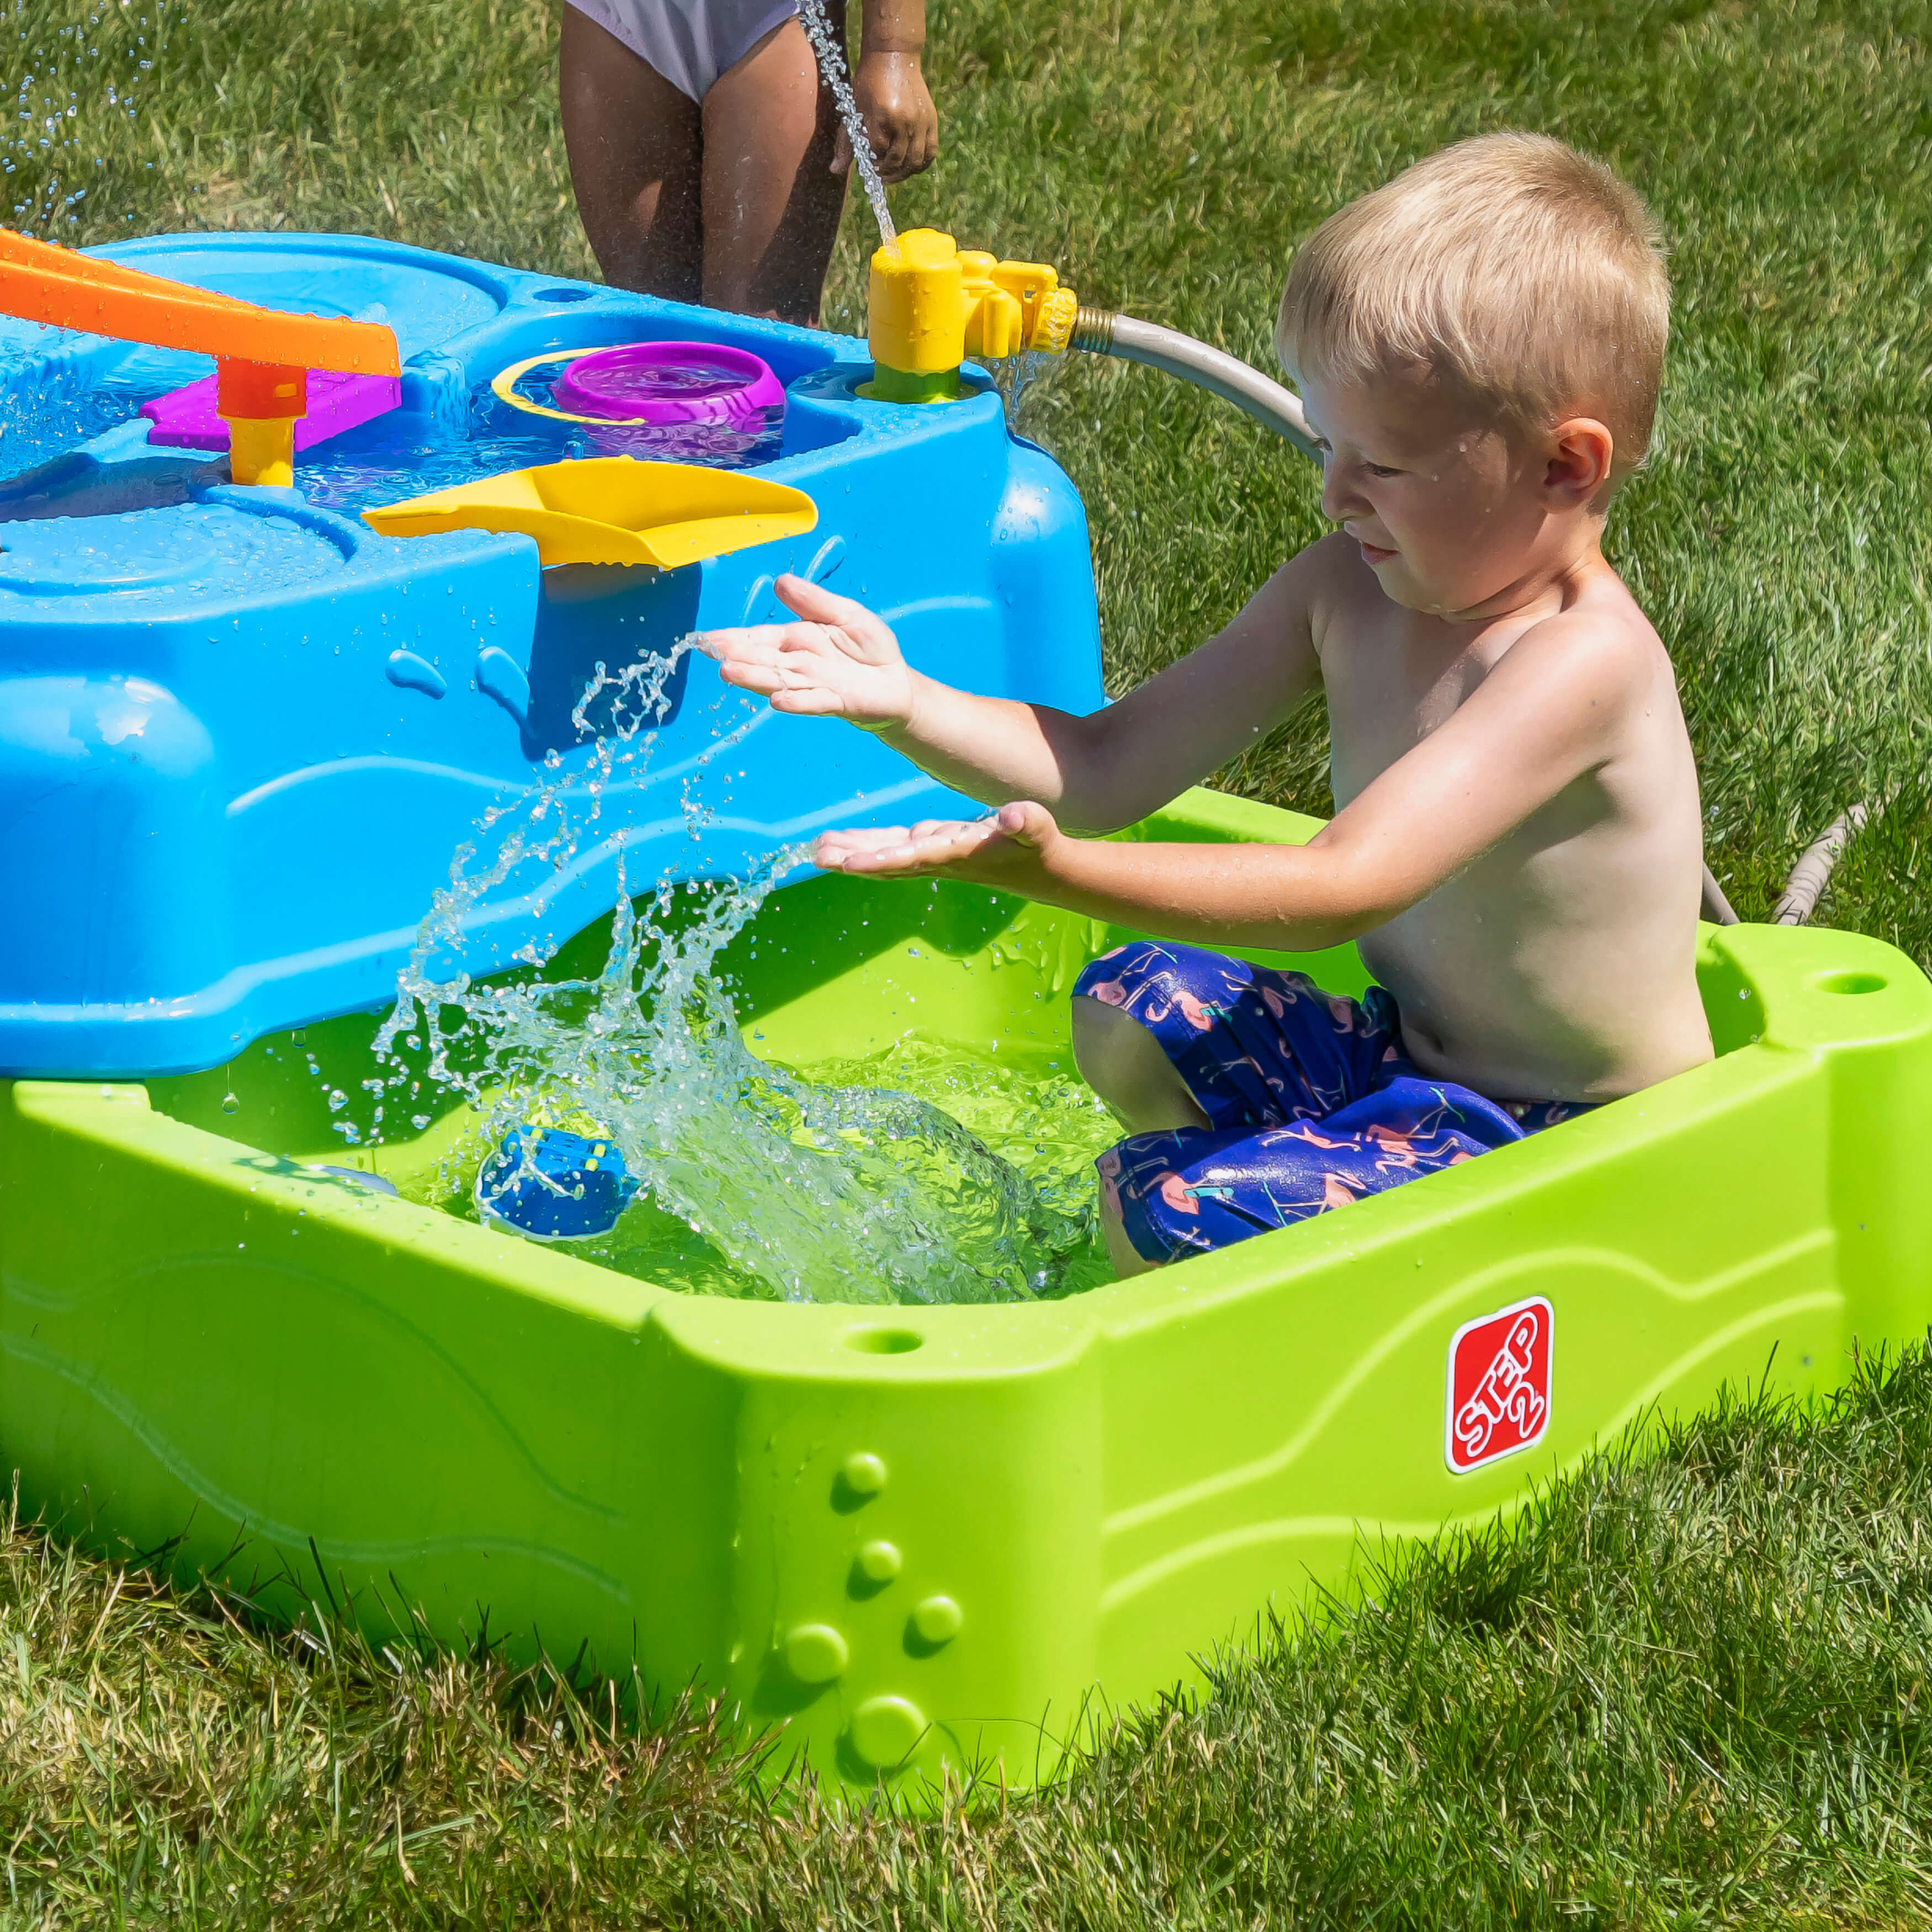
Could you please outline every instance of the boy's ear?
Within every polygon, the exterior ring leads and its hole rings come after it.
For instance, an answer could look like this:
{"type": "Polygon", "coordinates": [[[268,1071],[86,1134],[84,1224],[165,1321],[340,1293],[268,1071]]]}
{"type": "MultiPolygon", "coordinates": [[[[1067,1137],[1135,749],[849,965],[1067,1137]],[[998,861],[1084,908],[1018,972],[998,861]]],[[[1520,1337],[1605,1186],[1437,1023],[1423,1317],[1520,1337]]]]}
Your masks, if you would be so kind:
{"type": "Polygon", "coordinates": [[[1552,431],[1544,482],[1545,488],[1564,508],[1589,506],[1602,494],[1610,481],[1615,442],[1610,429],[1598,419],[1575,416],[1558,423],[1552,431]]]}

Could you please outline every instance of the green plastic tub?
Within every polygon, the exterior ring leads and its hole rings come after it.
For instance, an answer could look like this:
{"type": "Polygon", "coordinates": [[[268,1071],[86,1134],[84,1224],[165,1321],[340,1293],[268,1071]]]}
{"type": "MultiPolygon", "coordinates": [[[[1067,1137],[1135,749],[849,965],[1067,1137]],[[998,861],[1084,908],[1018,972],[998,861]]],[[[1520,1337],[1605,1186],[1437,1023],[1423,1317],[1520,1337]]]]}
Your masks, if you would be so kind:
{"type": "MultiPolygon", "coordinates": [[[[1193,1659],[1350,1576],[1364,1547],[1495,1515],[1650,1411],[1695,1408],[1728,1382],[1822,1391],[1844,1379],[1853,1353],[1921,1334],[1932,1288],[1932,1195],[1922,1172],[1932,1100],[1932,986],[1896,950],[1851,934],[1745,926],[1704,932],[1698,968],[1720,1057],[1682,1078],[1343,1211],[1084,1296],[1026,1305],[884,1310],[732,1300],[662,1288],[302,1167],[344,1156],[299,1051],[270,1040],[225,1072],[139,1086],[22,1081],[0,1095],[0,1440],[28,1504],[92,1537],[224,1579],[285,1615],[332,1598],[379,1633],[417,1616],[452,1640],[490,1633],[676,1690],[695,1681],[836,1780],[904,1779],[1000,1760],[1009,1784],[1028,1782],[1076,1739],[1089,1692],[1136,1701],[1190,1676],[1193,1659]]],[[[801,1062],[876,1048],[902,1033],[1064,1058],[1074,975],[1122,933],[974,889],[818,878],[778,893],[764,910],[740,1008],[771,1056],[801,1062]]],[[[1150,838],[1305,838],[1313,823],[1199,792],[1140,830],[1150,838]]],[[[1360,988],[1360,963],[1349,950],[1300,962],[1340,991],[1360,988]]],[[[424,1155],[406,1144],[352,1157],[400,1170],[424,1155]]]]}

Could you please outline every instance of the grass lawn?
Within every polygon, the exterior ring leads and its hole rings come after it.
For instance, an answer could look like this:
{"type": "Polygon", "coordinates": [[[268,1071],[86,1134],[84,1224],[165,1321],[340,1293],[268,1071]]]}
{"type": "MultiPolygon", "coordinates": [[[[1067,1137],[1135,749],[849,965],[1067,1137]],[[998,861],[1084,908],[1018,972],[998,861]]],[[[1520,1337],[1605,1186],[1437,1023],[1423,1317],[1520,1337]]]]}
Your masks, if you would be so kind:
{"type": "MultiPolygon", "coordinates": [[[[1678,1431],[1646,1466],[1608,1460],[1562,1486],[1510,1532],[1414,1556],[1327,1634],[1225,1662],[1204,1700],[1123,1717],[1107,1750],[1057,1790],[1022,1800],[986,1793],[935,1820],[832,1815],[799,1790],[760,1797],[735,1744],[696,1708],[641,1736],[612,1729],[606,1690],[508,1673],[489,1658],[371,1654],[326,1628],[265,1639],[219,1602],[185,1602],[16,1528],[0,1546],[0,1924],[1048,1926],[1906,1924],[1932,1915],[1932,1803],[1921,1782],[1932,1649],[1932,1364],[1916,1354],[1810,1421],[1753,1401],[1678,1431]]],[[[1658,452],[1612,517],[1610,548],[1676,656],[1703,776],[1713,866],[1744,916],[1762,915],[1802,846],[1851,801],[1877,806],[1819,912],[1932,957],[1932,789],[1923,769],[1932,684],[1927,400],[1932,372],[1932,5],[1684,0],[1112,0],[1078,12],[941,0],[929,65],[946,145],[933,174],[895,193],[899,218],[1058,265],[1084,296],[1186,328],[1265,365],[1275,294],[1292,246],[1329,210],[1445,140],[1498,125],[1546,129],[1607,156],[1649,195],[1672,238],[1677,325],[1658,452]]],[[[555,123],[554,15],[540,0],[0,0],[20,98],[0,143],[14,222],[76,242],[183,226],[350,228],[560,272],[590,273],[555,123]]],[[[1194,644],[1318,526],[1312,469],[1223,406],[1140,370],[1076,358],[1030,392],[1024,422],[1068,466],[1089,504],[1115,688],[1194,644]]],[[[1325,808],[1322,724],[1311,714],[1226,780],[1276,802],[1325,808]]],[[[835,268],[828,319],[856,326],[868,238],[855,204],[835,268]]]]}

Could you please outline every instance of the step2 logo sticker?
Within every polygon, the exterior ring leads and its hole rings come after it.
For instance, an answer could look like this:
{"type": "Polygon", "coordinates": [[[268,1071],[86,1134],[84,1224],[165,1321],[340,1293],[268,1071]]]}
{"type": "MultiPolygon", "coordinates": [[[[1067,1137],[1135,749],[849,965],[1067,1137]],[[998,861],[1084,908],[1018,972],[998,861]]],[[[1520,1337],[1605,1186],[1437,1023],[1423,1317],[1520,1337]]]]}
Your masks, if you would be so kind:
{"type": "Polygon", "coordinates": [[[1465,1473],[1537,1444],[1547,1429],[1550,1410],[1553,1315],[1549,1301],[1538,1297],[1467,1323],[1456,1331],[1449,1347],[1444,1456],[1452,1472],[1465,1473]]]}

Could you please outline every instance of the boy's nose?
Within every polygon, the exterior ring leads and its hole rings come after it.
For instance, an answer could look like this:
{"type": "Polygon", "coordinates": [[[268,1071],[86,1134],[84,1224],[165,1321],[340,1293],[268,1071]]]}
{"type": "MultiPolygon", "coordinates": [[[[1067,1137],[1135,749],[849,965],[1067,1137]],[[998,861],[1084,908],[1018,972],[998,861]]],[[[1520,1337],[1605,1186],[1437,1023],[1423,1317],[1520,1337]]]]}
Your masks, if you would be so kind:
{"type": "Polygon", "coordinates": [[[1324,462],[1321,504],[1322,513],[1328,520],[1338,524],[1366,507],[1352,488],[1352,473],[1345,465],[1331,458],[1324,462]]]}

